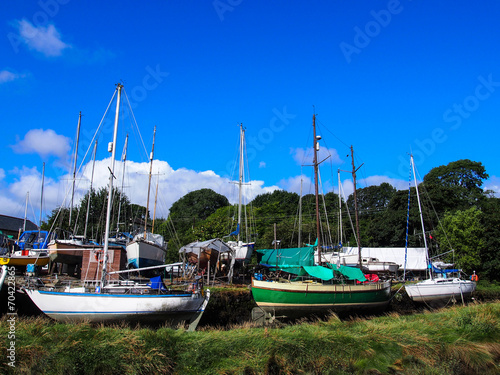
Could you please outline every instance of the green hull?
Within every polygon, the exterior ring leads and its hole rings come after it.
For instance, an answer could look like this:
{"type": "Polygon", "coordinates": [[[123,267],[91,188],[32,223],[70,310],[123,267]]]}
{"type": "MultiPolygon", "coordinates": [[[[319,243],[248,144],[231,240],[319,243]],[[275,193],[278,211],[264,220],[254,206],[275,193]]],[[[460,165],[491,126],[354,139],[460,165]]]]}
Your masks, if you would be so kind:
{"type": "Polygon", "coordinates": [[[324,314],[330,311],[337,312],[354,312],[383,310],[387,307],[391,294],[391,281],[375,283],[355,284],[323,284],[315,282],[300,281],[298,282],[264,281],[252,280],[252,294],[255,301],[260,308],[276,316],[283,316],[292,318],[301,317],[311,314],[324,314]]]}

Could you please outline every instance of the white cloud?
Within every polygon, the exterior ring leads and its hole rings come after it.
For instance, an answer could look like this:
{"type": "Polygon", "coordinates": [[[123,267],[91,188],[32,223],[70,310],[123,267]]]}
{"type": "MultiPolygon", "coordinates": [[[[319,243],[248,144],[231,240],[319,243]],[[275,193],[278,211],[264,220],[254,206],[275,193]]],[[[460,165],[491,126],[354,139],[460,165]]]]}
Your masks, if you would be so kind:
{"type": "MultiPolygon", "coordinates": [[[[211,170],[199,172],[182,168],[175,170],[165,161],[155,160],[153,164],[153,175],[151,185],[149,210],[153,215],[156,185],[158,181],[158,194],[156,212],[156,217],[167,217],[171,205],[187,193],[204,188],[208,188],[227,197],[232,204],[237,203],[238,198],[237,185],[227,178],[223,178],[211,170]]],[[[3,213],[19,217],[24,216],[24,210],[26,191],[30,192],[31,219],[38,220],[40,205],[41,181],[41,172],[35,168],[25,168],[15,169],[8,172],[13,182],[0,192],[1,196],[0,202],[4,208],[3,213]]],[[[124,192],[132,203],[146,206],[148,191],[149,162],[140,163],[132,161],[127,161],[124,182],[124,192]]],[[[45,178],[44,189],[44,213],[50,214],[52,210],[62,205],[68,207],[71,200],[72,175],[68,173],[55,179],[45,178]]],[[[76,206],[89,189],[92,172],[92,161],[82,167],[82,171],[76,181],[74,202],[76,206]]],[[[106,188],[109,180],[109,174],[110,158],[95,161],[93,187],[95,189],[106,188]]],[[[276,190],[277,186],[265,187],[263,181],[255,180],[244,186],[243,193],[243,202],[248,203],[259,194],[267,193],[276,190]]],[[[121,189],[123,165],[118,159],[115,163],[115,178],[113,183],[115,187],[121,189]]]]}
{"type": "Polygon", "coordinates": [[[289,179],[284,179],[279,182],[279,186],[285,190],[289,192],[293,192],[300,195],[302,193],[304,195],[314,192],[314,188],[313,181],[309,177],[302,175],[296,176],[287,178],[289,179]]]}
{"type": "MultiPolygon", "coordinates": [[[[166,161],[156,160],[153,163],[153,175],[150,193],[150,211],[153,215],[156,185],[158,181],[158,194],[156,212],[156,217],[167,217],[171,205],[187,193],[204,188],[208,188],[227,197],[232,204],[237,203],[238,199],[238,186],[233,181],[221,176],[210,170],[200,172],[183,168],[174,170],[166,161]]],[[[4,189],[0,193],[0,203],[4,209],[4,214],[20,217],[24,216],[24,208],[26,192],[30,191],[30,219],[38,221],[40,207],[41,173],[37,168],[25,168],[5,172],[0,168],[0,179],[3,174],[15,181],[6,186],[6,178],[2,178],[4,189]]],[[[141,162],[127,161],[124,182],[124,191],[132,203],[146,206],[148,187],[149,162],[141,162]]],[[[280,186],[264,186],[264,181],[255,180],[244,186],[243,193],[244,197],[243,202],[248,203],[258,195],[272,192],[281,188],[288,191],[300,194],[302,181],[302,191],[304,195],[314,191],[312,178],[304,175],[300,175],[280,181],[280,186]]],[[[44,191],[44,213],[50,214],[52,210],[62,205],[68,207],[71,197],[71,174],[67,173],[55,179],[45,178],[44,191]]],[[[82,167],[80,176],[77,180],[74,201],[76,206],[89,189],[92,170],[92,161],[82,167]]],[[[95,189],[105,188],[109,180],[109,174],[110,158],[102,160],[97,160],[95,164],[93,185],[95,189]]],[[[359,181],[361,185],[378,185],[383,182],[388,182],[399,189],[406,189],[408,182],[401,181],[382,176],[374,176],[359,181]]],[[[114,186],[121,189],[123,165],[118,159],[115,163],[115,171],[114,186]]],[[[353,190],[352,179],[346,178],[342,183],[346,199],[353,190]]],[[[338,192],[337,186],[334,192],[338,192]]]]}
{"type": "Polygon", "coordinates": [[[17,21],[17,27],[22,41],[26,44],[29,49],[39,52],[48,57],[59,56],[61,55],[63,50],[71,47],[70,45],[65,43],[61,40],[61,36],[52,23],[47,26],[35,26],[25,19],[20,20],[22,21],[17,21]]]}
{"type": "Polygon", "coordinates": [[[13,81],[20,78],[23,78],[27,75],[23,74],[20,74],[14,73],[10,71],[6,70],[2,70],[1,72],[0,70],[0,84],[13,81]]]}
{"type": "Polygon", "coordinates": [[[11,146],[14,152],[21,154],[29,154],[34,153],[38,154],[42,157],[46,157],[52,155],[62,159],[66,158],[71,148],[70,145],[71,141],[70,138],[57,134],[54,130],[50,129],[45,130],[41,129],[33,129],[26,133],[25,137],[16,144],[11,146]]]}

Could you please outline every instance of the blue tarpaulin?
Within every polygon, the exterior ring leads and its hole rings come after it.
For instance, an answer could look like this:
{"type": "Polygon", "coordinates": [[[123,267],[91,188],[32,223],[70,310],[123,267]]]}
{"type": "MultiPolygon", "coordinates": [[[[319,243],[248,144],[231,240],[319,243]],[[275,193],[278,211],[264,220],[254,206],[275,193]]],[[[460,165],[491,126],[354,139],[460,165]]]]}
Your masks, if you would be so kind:
{"type": "Polygon", "coordinates": [[[157,277],[150,278],[150,283],[147,284],[148,287],[149,285],[152,289],[157,290],[166,290],[166,289],[163,284],[161,277],[162,276],[155,276],[157,277]]]}

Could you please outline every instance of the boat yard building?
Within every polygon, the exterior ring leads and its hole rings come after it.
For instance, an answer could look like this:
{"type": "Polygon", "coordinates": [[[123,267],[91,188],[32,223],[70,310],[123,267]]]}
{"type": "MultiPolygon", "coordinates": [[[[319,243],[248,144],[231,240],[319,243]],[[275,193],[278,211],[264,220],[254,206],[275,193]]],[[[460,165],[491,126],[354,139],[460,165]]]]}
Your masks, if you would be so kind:
{"type": "MultiPolygon", "coordinates": [[[[0,215],[0,231],[5,235],[10,236],[17,240],[19,236],[23,231],[24,225],[24,219],[5,215],[0,215]]],[[[29,220],[26,220],[26,224],[25,230],[36,230],[39,228],[34,223],[29,220]]]]}

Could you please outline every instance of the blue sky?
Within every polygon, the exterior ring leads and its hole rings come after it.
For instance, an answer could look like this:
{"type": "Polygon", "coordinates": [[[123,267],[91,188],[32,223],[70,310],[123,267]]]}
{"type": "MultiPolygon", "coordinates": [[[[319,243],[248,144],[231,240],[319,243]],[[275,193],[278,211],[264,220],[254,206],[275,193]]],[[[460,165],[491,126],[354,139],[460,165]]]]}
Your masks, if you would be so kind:
{"type": "MultiPolygon", "coordinates": [[[[23,217],[27,191],[29,195],[28,216],[38,222],[42,165],[45,161],[44,215],[61,204],[68,205],[78,112],[83,113],[80,140],[76,200],[89,188],[92,163],[88,147],[114,92],[116,82],[122,82],[134,112],[141,137],[128,117],[120,127],[117,149],[120,156],[126,133],[130,134],[126,168],[125,192],[134,203],[146,204],[148,160],[155,125],[157,129],[153,172],[159,187],[158,216],[167,216],[170,205],[187,192],[207,187],[236,200],[233,166],[237,156],[239,123],[246,128],[249,178],[252,182],[247,198],[279,188],[299,192],[301,175],[305,183],[304,192],[310,192],[311,168],[300,166],[310,163],[313,112],[317,115],[318,133],[322,135],[322,152],[332,155],[321,169],[323,191],[337,190],[337,169],[350,170],[349,147],[353,145],[357,165],[364,163],[358,173],[359,188],[387,181],[398,188],[408,187],[409,152],[413,152],[421,178],[432,168],[465,158],[482,162],[490,176],[484,187],[500,192],[500,173],[496,152],[500,124],[499,2],[491,0],[474,3],[467,1],[267,1],[232,0],[198,1],[132,1],[106,2],[66,0],[0,3],[0,101],[0,118],[4,146],[0,150],[0,201],[2,214],[23,217]]],[[[111,141],[112,109],[100,134],[93,186],[106,186],[109,156],[105,146],[111,141]]],[[[341,178],[346,194],[352,192],[351,176],[343,171],[341,178]]],[[[120,185],[121,163],[117,163],[117,181],[120,185]]]]}

